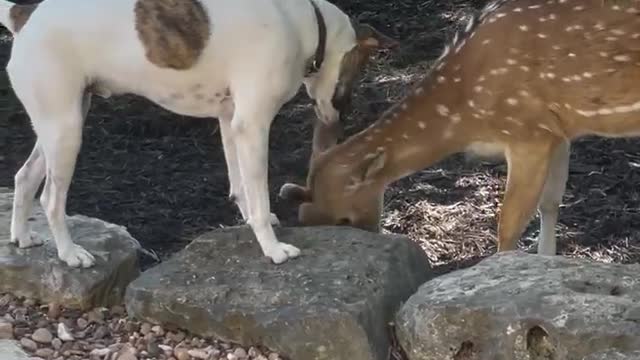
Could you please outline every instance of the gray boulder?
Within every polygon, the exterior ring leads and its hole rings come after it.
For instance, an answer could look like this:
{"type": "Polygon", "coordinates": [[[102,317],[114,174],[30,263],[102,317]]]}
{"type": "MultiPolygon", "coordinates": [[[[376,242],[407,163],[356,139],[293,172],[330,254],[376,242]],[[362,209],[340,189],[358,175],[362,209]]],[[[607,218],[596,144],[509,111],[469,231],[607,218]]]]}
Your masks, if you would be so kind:
{"type": "Polygon", "coordinates": [[[612,350],[610,351],[606,351],[595,354],[590,355],[584,358],[584,360],[640,360],[640,351],[625,352],[621,352],[616,350],[612,350]]]}
{"type": "Polygon", "coordinates": [[[430,267],[422,249],[405,237],[376,234],[344,227],[275,228],[278,238],[301,248],[302,256],[277,266],[263,256],[251,230],[244,225],[211,232],[197,238],[182,251],[163,263],[146,271],[128,287],[125,298],[128,314],[146,321],[182,328],[203,336],[209,336],[246,345],[264,345],[294,360],[358,360],[385,360],[389,349],[388,324],[399,307],[430,275],[430,267]]]}
{"type": "Polygon", "coordinates": [[[18,342],[14,340],[0,340],[0,359],[5,360],[29,360],[30,356],[23,350],[18,342]]]}
{"type": "Polygon", "coordinates": [[[79,215],[67,217],[67,222],[72,238],[91,252],[96,258],[97,263],[94,267],[86,269],[69,267],[58,259],[56,249],[43,211],[38,201],[35,202],[34,212],[30,220],[33,235],[39,237],[44,241],[44,245],[26,249],[21,249],[9,242],[13,193],[12,189],[0,188],[0,293],[6,292],[47,302],[57,302],[69,307],[75,307],[83,309],[99,306],[110,306],[121,302],[127,284],[139,274],[138,259],[137,253],[140,248],[139,243],[131,237],[124,227],[111,224],[97,219],[79,215]]]}
{"type": "Polygon", "coordinates": [[[520,252],[509,252],[494,255],[469,268],[453,272],[425,283],[403,306],[398,313],[396,322],[399,341],[410,360],[543,360],[581,360],[586,356],[607,350],[625,352],[640,349],[640,265],[605,264],[581,259],[571,259],[559,256],[547,256],[531,255],[520,252]]]}

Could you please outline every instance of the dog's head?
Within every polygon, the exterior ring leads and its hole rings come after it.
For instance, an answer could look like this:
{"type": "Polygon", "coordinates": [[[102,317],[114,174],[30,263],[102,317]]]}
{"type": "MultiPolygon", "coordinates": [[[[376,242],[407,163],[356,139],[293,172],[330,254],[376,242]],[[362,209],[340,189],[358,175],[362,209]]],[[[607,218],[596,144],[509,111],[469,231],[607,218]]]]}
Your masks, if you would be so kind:
{"type": "Polygon", "coordinates": [[[319,119],[326,124],[337,123],[341,116],[350,110],[352,93],[359,76],[373,53],[380,49],[387,49],[396,47],[400,43],[381,33],[368,24],[359,24],[351,20],[348,26],[344,26],[340,31],[327,31],[333,35],[327,38],[326,51],[324,60],[318,71],[305,78],[304,83],[308,94],[314,101],[314,109],[319,119]]]}

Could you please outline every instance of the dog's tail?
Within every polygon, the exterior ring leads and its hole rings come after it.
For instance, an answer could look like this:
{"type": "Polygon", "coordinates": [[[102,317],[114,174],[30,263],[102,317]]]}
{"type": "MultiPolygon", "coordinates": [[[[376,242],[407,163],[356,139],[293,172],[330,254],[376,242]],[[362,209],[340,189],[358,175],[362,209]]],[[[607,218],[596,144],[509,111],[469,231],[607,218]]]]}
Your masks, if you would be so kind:
{"type": "Polygon", "coordinates": [[[0,0],[0,23],[10,31],[14,35],[18,33],[28,21],[31,15],[38,5],[36,4],[17,4],[4,0],[0,0]]]}

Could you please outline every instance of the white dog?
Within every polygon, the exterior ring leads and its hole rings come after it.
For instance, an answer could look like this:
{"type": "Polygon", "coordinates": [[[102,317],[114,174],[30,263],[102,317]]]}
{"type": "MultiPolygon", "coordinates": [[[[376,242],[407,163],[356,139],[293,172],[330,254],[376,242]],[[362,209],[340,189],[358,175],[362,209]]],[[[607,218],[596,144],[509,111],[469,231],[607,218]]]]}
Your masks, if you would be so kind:
{"type": "MultiPolygon", "coordinates": [[[[45,211],[57,248],[59,258],[72,267],[91,267],[95,262],[93,255],[72,241],[65,222],[67,194],[81,142],[82,126],[89,108],[92,93],[103,97],[126,93],[141,95],[175,113],[198,117],[219,118],[230,185],[230,195],[253,230],[264,254],[277,264],[299,255],[300,249],[277,240],[272,227],[278,220],[270,212],[267,181],[268,139],[270,124],[282,105],[294,96],[303,83],[314,102],[317,115],[328,132],[335,128],[341,112],[348,104],[353,84],[373,49],[398,45],[368,25],[358,25],[337,7],[324,0],[48,0],[36,5],[17,5],[0,0],[0,21],[15,35],[7,70],[13,89],[28,113],[37,137],[34,149],[15,177],[15,193],[10,240],[23,248],[41,244],[31,236],[27,220],[37,188],[46,177],[40,201],[45,211]]],[[[322,139],[326,144],[314,144],[314,151],[336,142],[331,137],[314,134],[314,139],[322,139]]]]}

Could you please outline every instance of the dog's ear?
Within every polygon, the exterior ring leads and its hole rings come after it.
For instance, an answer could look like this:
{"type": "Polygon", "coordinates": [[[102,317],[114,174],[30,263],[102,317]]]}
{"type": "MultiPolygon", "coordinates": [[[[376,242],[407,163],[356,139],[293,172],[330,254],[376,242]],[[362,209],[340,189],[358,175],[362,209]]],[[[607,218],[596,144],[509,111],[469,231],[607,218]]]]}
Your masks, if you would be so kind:
{"type": "Polygon", "coordinates": [[[372,25],[355,23],[354,26],[358,43],[362,46],[370,48],[377,48],[388,49],[397,47],[400,43],[396,40],[389,37],[383,34],[371,26],[372,25]]]}
{"type": "Polygon", "coordinates": [[[288,201],[299,203],[311,202],[311,194],[308,188],[296,184],[290,183],[285,183],[281,188],[279,193],[279,197],[288,201]]]}

